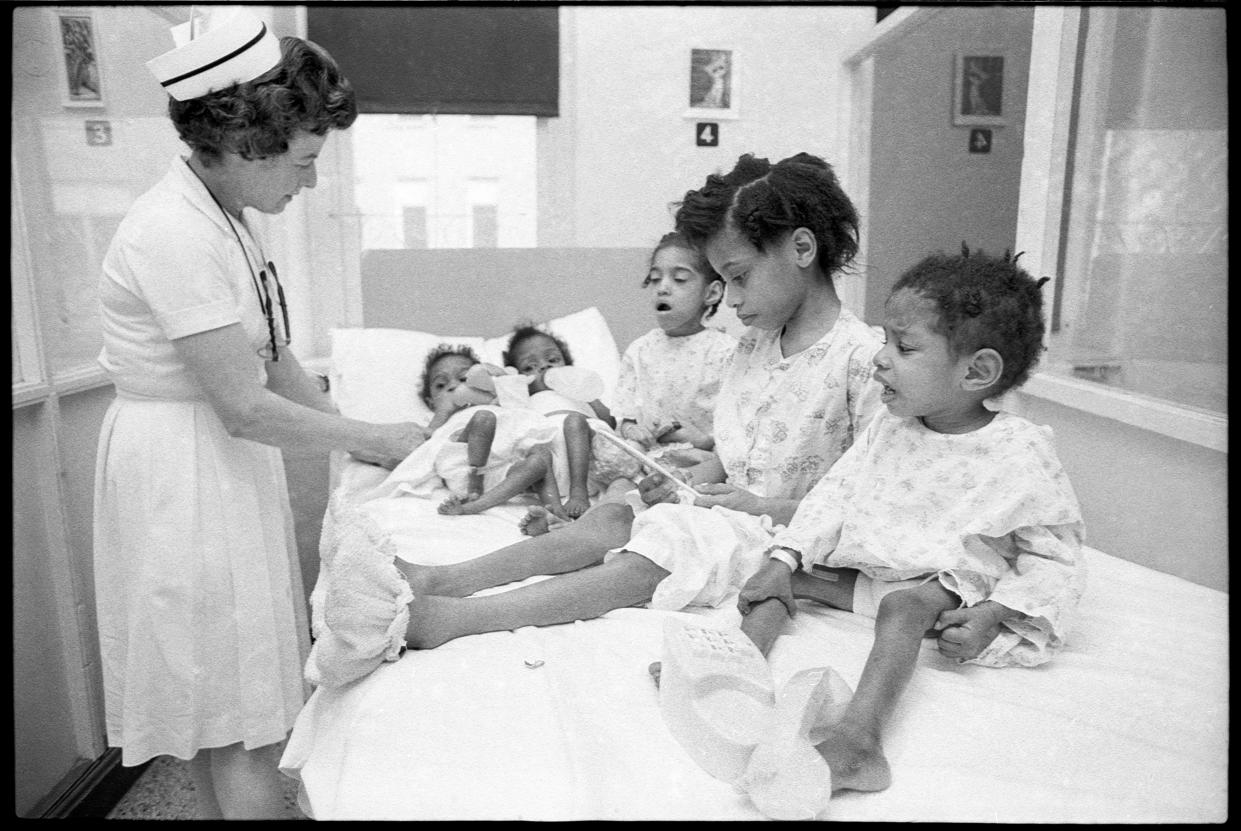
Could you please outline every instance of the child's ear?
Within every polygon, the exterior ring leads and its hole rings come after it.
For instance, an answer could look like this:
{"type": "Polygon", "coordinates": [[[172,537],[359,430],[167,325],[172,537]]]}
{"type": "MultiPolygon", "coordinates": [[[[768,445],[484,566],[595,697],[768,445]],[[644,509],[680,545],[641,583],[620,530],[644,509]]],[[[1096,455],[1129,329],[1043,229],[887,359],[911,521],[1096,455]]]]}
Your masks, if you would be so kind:
{"type": "Polygon", "coordinates": [[[995,349],[985,348],[976,351],[970,358],[966,373],[962,383],[963,388],[968,391],[981,391],[985,390],[998,382],[1003,371],[1003,358],[995,349]]]}
{"type": "Polygon", "coordinates": [[[795,257],[798,267],[807,268],[814,264],[817,254],[817,241],[812,231],[804,226],[793,229],[789,242],[792,247],[795,257]]]}
{"type": "Polygon", "coordinates": [[[724,294],[724,285],[722,281],[717,279],[713,279],[708,284],[702,305],[709,307],[721,301],[724,294]]]}

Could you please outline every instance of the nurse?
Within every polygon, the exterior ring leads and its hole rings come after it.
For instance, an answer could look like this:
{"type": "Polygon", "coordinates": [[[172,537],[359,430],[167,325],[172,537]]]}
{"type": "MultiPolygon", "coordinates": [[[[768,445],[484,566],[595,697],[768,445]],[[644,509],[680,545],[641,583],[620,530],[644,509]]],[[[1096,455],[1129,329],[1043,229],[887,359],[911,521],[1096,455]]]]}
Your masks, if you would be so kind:
{"type": "Polygon", "coordinates": [[[291,352],[286,298],[276,265],[248,221],[245,209],[278,215],[301,190],[316,185],[316,161],[332,129],[347,129],[358,115],[352,88],[324,49],[296,37],[277,38],[250,12],[226,5],[172,29],[176,47],[146,64],[170,96],[169,114],[190,155],[174,158],[164,178],[134,202],[106,252],[100,286],[103,347],[99,359],[117,391],[104,420],[98,450],[94,513],[95,577],[108,743],[121,748],[123,765],[134,766],[162,754],[190,760],[201,817],[277,817],[284,811],[278,752],[304,701],[302,670],[309,637],[280,447],[324,453],[338,449],[391,468],[427,437],[415,424],[370,424],[340,417],[291,352]]]}

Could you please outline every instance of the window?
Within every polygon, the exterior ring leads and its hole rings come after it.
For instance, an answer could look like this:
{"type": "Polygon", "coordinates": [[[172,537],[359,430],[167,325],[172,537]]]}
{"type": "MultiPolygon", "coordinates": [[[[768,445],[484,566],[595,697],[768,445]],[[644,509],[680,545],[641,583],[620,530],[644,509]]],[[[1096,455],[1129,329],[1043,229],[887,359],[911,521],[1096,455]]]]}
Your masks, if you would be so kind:
{"type": "Polygon", "coordinates": [[[473,248],[497,247],[498,223],[497,208],[495,204],[490,205],[475,204],[472,208],[473,248]]]}
{"type": "Polygon", "coordinates": [[[403,233],[404,248],[411,249],[427,249],[427,212],[426,207],[421,205],[413,206],[407,206],[402,208],[403,220],[403,233]]]}
{"type": "Polygon", "coordinates": [[[409,116],[394,114],[361,114],[350,131],[355,185],[354,192],[361,223],[363,249],[416,248],[532,247],[537,244],[536,118],[532,116],[493,116],[481,122],[477,116],[461,115],[409,116]]]}
{"type": "MultiPolygon", "coordinates": [[[[1058,278],[1050,311],[1051,335],[1042,370],[1209,412],[1227,413],[1228,123],[1224,10],[1220,9],[1090,7],[1081,11],[1073,114],[1070,120],[1059,253],[1053,267],[1058,278]]],[[[1052,261],[1042,262],[1043,273],[1051,273],[1052,261]]]]}

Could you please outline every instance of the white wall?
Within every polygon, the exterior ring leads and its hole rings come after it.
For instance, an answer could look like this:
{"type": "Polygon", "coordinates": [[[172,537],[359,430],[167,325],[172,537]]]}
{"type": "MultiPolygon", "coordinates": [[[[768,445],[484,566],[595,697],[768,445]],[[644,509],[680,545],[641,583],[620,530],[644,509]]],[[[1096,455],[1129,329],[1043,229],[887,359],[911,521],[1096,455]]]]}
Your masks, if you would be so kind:
{"type": "Polygon", "coordinates": [[[816,153],[835,163],[842,157],[845,140],[839,112],[843,60],[875,25],[874,7],[784,6],[586,6],[561,7],[561,117],[547,120],[540,130],[539,245],[553,247],[641,247],[651,245],[672,226],[669,204],[701,184],[707,174],[729,168],[744,151],[777,160],[800,151],[816,153]],[[687,119],[690,48],[733,48],[739,76],[739,119],[721,120],[719,147],[696,147],[693,120],[687,119]]]}
{"type": "Polygon", "coordinates": [[[1014,394],[1013,410],[1035,422],[1053,428],[1058,453],[1081,504],[1088,545],[1120,557],[1222,591],[1229,591],[1227,454],[1020,391],[1014,394]]]}

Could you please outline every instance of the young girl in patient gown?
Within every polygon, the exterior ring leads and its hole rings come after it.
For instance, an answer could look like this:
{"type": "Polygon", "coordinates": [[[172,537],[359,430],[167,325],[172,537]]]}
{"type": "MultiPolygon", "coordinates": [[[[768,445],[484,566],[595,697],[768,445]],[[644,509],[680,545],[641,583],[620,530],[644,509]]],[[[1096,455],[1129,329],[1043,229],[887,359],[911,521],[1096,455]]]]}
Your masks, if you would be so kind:
{"type": "MultiPolygon", "coordinates": [[[[831,789],[882,790],[892,778],[880,738],[914,670],[924,634],[937,632],[941,654],[988,666],[1033,666],[1047,662],[1063,646],[1084,587],[1083,528],[1076,496],[1056,455],[1050,430],[983,403],[1023,383],[1037,360],[1044,330],[1040,286],[1010,259],[965,254],[958,257],[929,256],[895,283],[885,308],[886,343],[873,360],[886,407],[804,500],[789,525],[767,545],[768,560],[739,592],[743,631],[767,654],[801,598],[875,618],[875,642],[855,693],[839,721],[817,725],[808,737],[824,759],[821,781],[831,789]]],[[[760,791],[783,775],[777,754],[750,772],[742,787],[760,791]]]]}
{"type": "Polygon", "coordinates": [[[714,446],[714,408],[722,380],[737,340],[724,331],[706,326],[724,296],[723,280],[681,233],[671,232],[660,239],[653,252],[644,286],[651,290],[651,301],[657,326],[635,340],[626,348],[621,363],[613,410],[618,422],[617,433],[649,452],[691,447],[711,451],[714,446]]]}

